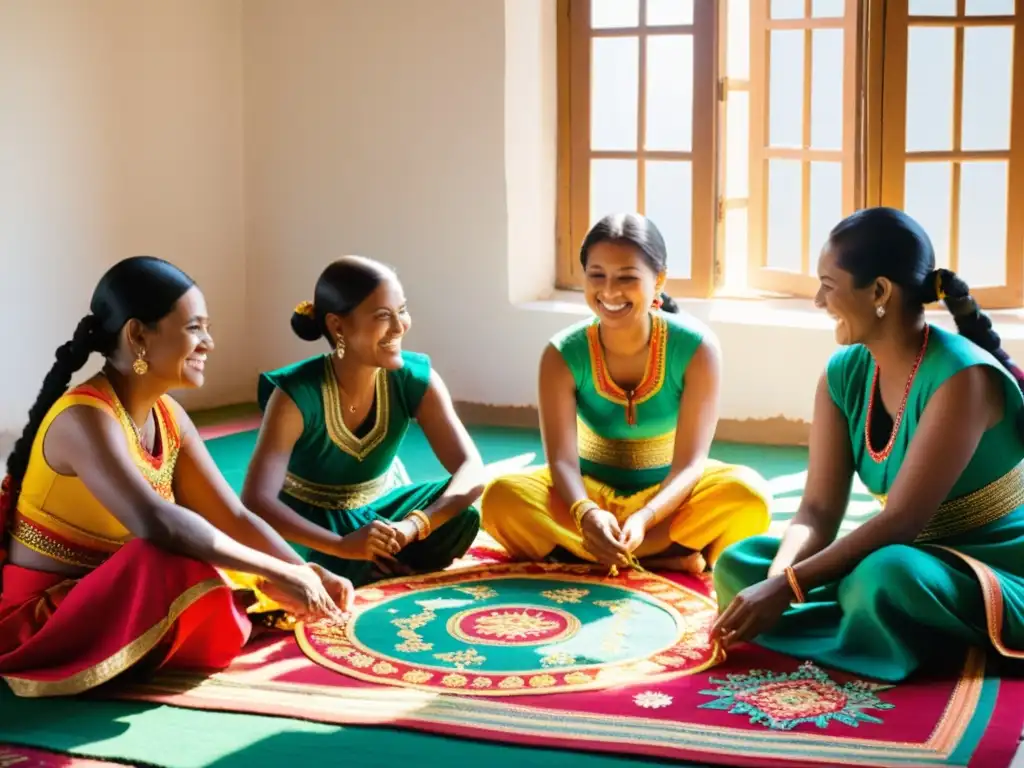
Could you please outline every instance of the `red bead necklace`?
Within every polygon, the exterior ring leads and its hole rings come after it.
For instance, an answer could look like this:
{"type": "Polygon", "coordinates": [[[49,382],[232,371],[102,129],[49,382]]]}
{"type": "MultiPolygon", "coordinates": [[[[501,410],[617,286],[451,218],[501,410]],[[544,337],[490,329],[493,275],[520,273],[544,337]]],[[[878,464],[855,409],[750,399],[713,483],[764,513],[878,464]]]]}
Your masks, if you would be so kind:
{"type": "Polygon", "coordinates": [[[876,395],[878,384],[879,370],[876,362],[872,380],[868,407],[864,429],[865,444],[870,457],[877,463],[884,461],[891,452],[902,421],[914,379],[925,354],[929,337],[929,325],[925,325],[923,342],[907,381],[901,404],[893,423],[892,430],[888,442],[881,451],[877,451],[872,447],[870,434],[876,395]]]}

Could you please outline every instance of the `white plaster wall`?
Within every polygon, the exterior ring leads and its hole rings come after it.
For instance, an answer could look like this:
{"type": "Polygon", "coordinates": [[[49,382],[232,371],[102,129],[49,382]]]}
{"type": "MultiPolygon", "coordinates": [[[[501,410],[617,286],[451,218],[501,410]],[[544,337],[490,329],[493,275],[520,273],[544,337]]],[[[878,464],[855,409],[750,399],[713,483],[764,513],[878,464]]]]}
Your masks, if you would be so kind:
{"type": "Polygon", "coordinates": [[[150,254],[170,259],[191,274],[203,286],[213,313],[218,349],[210,362],[207,387],[185,400],[194,406],[237,401],[249,392],[252,339],[246,329],[245,263],[242,206],[242,77],[240,0],[0,0],[0,325],[4,326],[0,379],[0,430],[19,430],[57,347],[68,339],[87,308],[91,290],[106,267],[129,255],[150,254]]]}

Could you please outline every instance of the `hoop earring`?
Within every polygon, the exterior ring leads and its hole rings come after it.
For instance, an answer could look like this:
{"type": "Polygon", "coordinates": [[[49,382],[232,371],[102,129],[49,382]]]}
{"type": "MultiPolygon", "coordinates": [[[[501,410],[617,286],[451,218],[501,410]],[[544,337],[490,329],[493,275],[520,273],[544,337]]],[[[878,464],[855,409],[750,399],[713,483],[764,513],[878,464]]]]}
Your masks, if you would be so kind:
{"type": "Polygon", "coordinates": [[[145,375],[148,371],[149,367],[148,363],[145,359],[145,352],[140,350],[137,354],[132,366],[134,373],[140,376],[145,375]]]}
{"type": "Polygon", "coordinates": [[[878,305],[876,308],[876,316],[880,319],[884,317],[886,313],[885,305],[878,305]]]}
{"type": "Polygon", "coordinates": [[[335,351],[336,355],[339,360],[344,358],[345,352],[345,343],[343,337],[339,335],[336,340],[335,351]]]}

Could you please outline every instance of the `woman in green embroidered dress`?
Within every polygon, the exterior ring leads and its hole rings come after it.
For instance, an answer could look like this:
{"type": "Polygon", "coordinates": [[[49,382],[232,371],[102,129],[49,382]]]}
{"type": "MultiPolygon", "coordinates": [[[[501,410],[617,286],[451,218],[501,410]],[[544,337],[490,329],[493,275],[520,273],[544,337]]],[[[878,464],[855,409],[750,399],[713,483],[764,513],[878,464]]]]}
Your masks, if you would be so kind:
{"type": "Polygon", "coordinates": [[[1001,348],[999,338],[959,277],[945,269],[936,270],[931,240],[915,221],[900,211],[876,207],[855,213],[834,228],[818,262],[821,286],[815,300],[836,320],[836,340],[841,344],[818,383],[811,436],[807,484],[797,514],[780,541],[757,536],[724,551],[714,578],[723,612],[713,631],[727,645],[751,638],[768,648],[889,682],[903,680],[938,652],[974,646],[990,647],[1006,658],[1024,658],[1024,405],[1024,376],[1001,348]],[[837,533],[848,501],[853,472],[884,505],[880,514],[839,539],[837,533]],[[924,305],[943,298],[960,335],[926,324],[924,305]]]}
{"type": "Polygon", "coordinates": [[[349,255],[330,264],[317,281],[314,301],[301,303],[292,317],[292,330],[306,341],[326,339],[333,351],[260,376],[258,399],[266,414],[242,493],[245,501],[312,561],[321,564],[361,585],[393,572],[425,572],[442,569],[466,552],[479,530],[479,514],[472,506],[483,486],[453,490],[447,480],[411,484],[397,455],[411,420],[417,420],[441,464],[451,473],[481,465],[480,455],[456,413],[446,387],[425,355],[403,350],[400,344],[411,323],[402,286],[393,272],[376,261],[349,255]]]}

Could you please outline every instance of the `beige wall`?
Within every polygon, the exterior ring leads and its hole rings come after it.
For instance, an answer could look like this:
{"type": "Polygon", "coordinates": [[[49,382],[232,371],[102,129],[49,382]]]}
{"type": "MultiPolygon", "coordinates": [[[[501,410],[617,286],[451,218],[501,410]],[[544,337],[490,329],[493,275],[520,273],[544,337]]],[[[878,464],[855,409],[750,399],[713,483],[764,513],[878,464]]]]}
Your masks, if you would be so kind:
{"type": "Polygon", "coordinates": [[[189,400],[194,404],[237,400],[250,390],[252,337],[246,332],[242,200],[242,73],[241,0],[0,0],[0,325],[4,327],[0,397],[0,428],[19,430],[58,345],[67,340],[87,308],[91,290],[106,267],[125,256],[147,253],[173,260],[203,285],[213,312],[219,349],[210,364],[207,387],[189,400]]]}
{"type": "MultiPolygon", "coordinates": [[[[70,333],[101,270],[117,258],[144,251],[168,257],[195,274],[209,295],[219,343],[199,405],[252,399],[255,371],[316,352],[291,334],[287,320],[294,303],[310,297],[316,275],[331,258],[356,251],[392,263],[404,279],[415,323],[408,345],[430,353],[458,400],[518,406],[534,402],[537,357],[550,334],[581,316],[578,303],[527,302],[550,291],[554,248],[555,75],[554,0],[244,0],[0,0],[0,319],[5,327],[5,376],[0,377],[0,429],[19,425],[55,348],[70,333]]],[[[719,333],[725,356],[722,415],[729,419],[809,418],[816,379],[834,345],[829,321],[802,302],[693,302],[687,307],[719,333]]],[[[1021,320],[1013,315],[1000,324],[1012,353],[1024,360],[1021,320]]]]}

